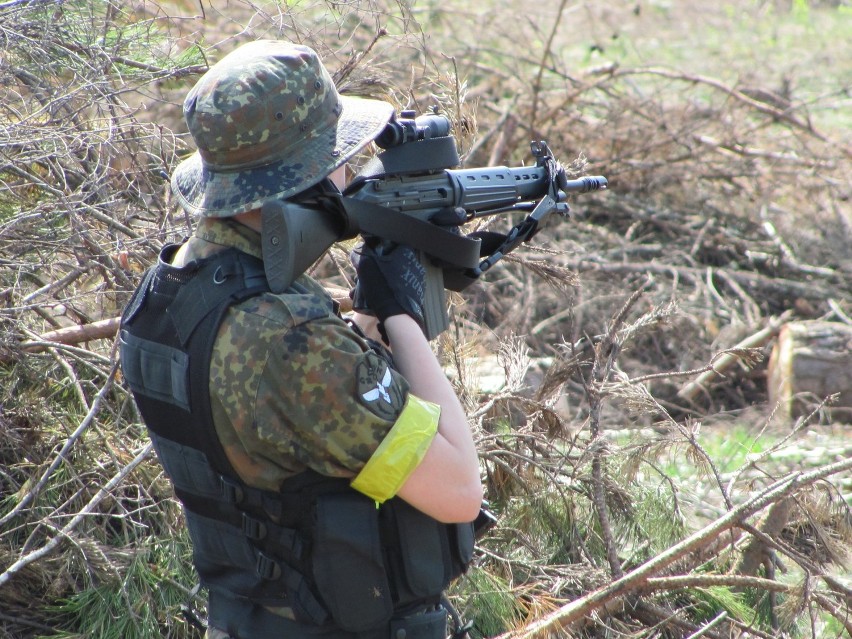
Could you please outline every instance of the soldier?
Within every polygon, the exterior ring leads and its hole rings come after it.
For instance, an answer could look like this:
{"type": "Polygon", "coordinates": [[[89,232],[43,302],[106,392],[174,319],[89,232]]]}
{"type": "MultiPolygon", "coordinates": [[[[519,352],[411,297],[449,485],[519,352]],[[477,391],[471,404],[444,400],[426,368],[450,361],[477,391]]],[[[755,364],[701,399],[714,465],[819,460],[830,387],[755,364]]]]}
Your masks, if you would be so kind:
{"type": "Polygon", "coordinates": [[[359,292],[372,313],[343,320],[323,287],[304,274],[279,291],[269,283],[279,276],[280,237],[267,237],[264,204],[273,201],[295,202],[318,216],[336,216],[338,189],[328,178],[385,129],[393,110],[387,102],[341,96],[313,49],[276,41],[258,41],[238,48],[208,70],[184,100],[184,115],[198,150],[175,169],[170,187],[182,207],[198,218],[194,235],[183,244],[166,246],[124,310],[121,334],[121,365],[165,470],[184,508],[199,580],[209,591],[207,638],[445,639],[447,615],[442,590],[470,563],[473,547],[472,523],[479,511],[482,496],[477,455],[463,410],[422,333],[423,271],[404,245],[381,257],[365,245],[356,264],[359,292]],[[393,355],[374,339],[385,335],[393,355]]]}

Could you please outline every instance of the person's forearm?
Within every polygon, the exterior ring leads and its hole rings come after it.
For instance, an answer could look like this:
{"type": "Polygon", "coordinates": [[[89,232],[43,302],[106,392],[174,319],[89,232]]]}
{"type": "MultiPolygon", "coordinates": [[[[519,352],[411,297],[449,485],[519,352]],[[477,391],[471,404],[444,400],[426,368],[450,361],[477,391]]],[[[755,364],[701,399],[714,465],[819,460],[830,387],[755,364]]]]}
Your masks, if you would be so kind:
{"type": "Polygon", "coordinates": [[[451,385],[417,324],[408,316],[392,316],[384,322],[393,350],[395,364],[400,373],[408,380],[413,395],[439,405],[441,410],[437,436],[420,467],[413,474],[413,480],[399,494],[419,507],[417,500],[430,490],[435,491],[434,477],[440,477],[444,484],[442,512],[429,514],[448,521],[471,521],[478,511],[482,496],[477,453],[464,411],[451,385]],[[432,476],[432,484],[419,481],[419,471],[425,471],[432,476]]]}
{"type": "Polygon", "coordinates": [[[443,415],[451,428],[446,435],[453,441],[467,447],[472,454],[476,454],[466,416],[455,392],[420,329],[411,318],[403,315],[391,317],[384,322],[393,350],[394,361],[397,368],[408,381],[411,386],[411,390],[416,396],[441,406],[443,415]]]}

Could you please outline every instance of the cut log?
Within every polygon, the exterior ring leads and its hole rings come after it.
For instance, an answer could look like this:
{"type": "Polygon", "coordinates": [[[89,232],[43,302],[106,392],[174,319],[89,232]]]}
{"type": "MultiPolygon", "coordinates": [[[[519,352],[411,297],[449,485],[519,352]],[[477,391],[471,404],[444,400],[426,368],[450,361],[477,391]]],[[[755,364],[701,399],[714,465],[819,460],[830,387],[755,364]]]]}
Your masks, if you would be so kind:
{"type": "MultiPolygon", "coordinates": [[[[52,343],[72,345],[99,339],[111,339],[115,337],[120,323],[120,317],[114,317],[93,322],[89,324],[69,326],[42,334],[38,339],[23,341],[18,345],[21,350],[29,352],[41,352],[47,349],[52,343]]],[[[326,287],[327,291],[334,301],[338,303],[340,312],[344,313],[352,311],[352,301],[347,290],[334,287],[326,287]]],[[[4,363],[12,358],[0,352],[0,363],[4,363]]]]}
{"type": "Polygon", "coordinates": [[[852,326],[840,322],[814,321],[790,322],[781,329],[768,366],[768,384],[769,400],[772,406],[778,406],[778,415],[789,420],[808,414],[829,396],[837,396],[824,407],[825,413],[833,420],[852,421],[852,326]]]}
{"type": "Polygon", "coordinates": [[[694,401],[699,394],[705,391],[707,384],[716,379],[741,361],[741,356],[735,352],[762,347],[775,337],[791,315],[792,311],[786,311],[776,318],[770,318],[767,326],[738,343],[726,352],[715,358],[711,369],[706,371],[683,387],[678,393],[679,397],[688,401],[694,401]]]}

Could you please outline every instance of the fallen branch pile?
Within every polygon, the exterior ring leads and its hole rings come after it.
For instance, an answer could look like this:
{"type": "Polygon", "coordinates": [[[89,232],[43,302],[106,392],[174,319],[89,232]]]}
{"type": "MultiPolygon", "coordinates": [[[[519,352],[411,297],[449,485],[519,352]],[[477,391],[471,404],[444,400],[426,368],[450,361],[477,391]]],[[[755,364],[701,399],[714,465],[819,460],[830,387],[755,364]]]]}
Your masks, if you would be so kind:
{"type": "MultiPolygon", "coordinates": [[[[155,461],[135,408],[121,381],[115,346],[116,317],[160,246],[188,234],[192,223],[170,205],[165,179],[188,146],[180,124],[179,98],[216,51],[185,45],[180,32],[220,19],[227,38],[245,33],[290,37],[318,45],[344,33],[350,57],[329,55],[348,89],[367,90],[421,109],[438,105],[454,119],[466,166],[527,163],[529,139],[545,139],[573,171],[607,175],[611,190],[571,202],[577,217],[553,224],[451,304],[452,329],[437,344],[464,400],[479,444],[488,497],[501,522],[479,544],[477,564],[450,594],[473,621],[477,637],[779,637],[794,630],[812,638],[852,631],[848,570],[852,540],[850,449],[818,438],[845,433],[832,411],[831,396],[806,398],[803,416],[785,423],[768,401],[765,362],[779,331],[793,321],[817,319],[852,326],[852,221],[848,213],[850,148],[840,134],[813,125],[807,100],[783,101],[719,79],[652,66],[567,72],[556,54],[559,21],[526,36],[546,47],[538,56],[478,55],[466,49],[453,59],[417,36],[414,15],[404,6],[336,6],[337,24],[322,2],[296,3],[285,21],[247,2],[221,16],[202,2],[202,15],[182,23],[155,2],[134,8],[117,3],[0,2],[0,326],[0,636],[195,637],[201,636],[179,611],[204,604],[196,592],[179,509],[155,461]],[[706,433],[743,426],[754,446],[733,466],[709,445],[706,433]],[[501,384],[484,389],[475,363],[496,352],[501,384]],[[409,40],[363,26],[391,15],[412,30],[409,40]],[[825,452],[813,460],[796,451],[812,442],[825,452]],[[408,87],[405,101],[386,87],[408,87]],[[387,69],[390,56],[404,73],[387,69]]],[[[313,272],[344,302],[353,276],[343,247],[316,266],[313,272]]],[[[512,222],[493,218],[483,225],[498,229],[512,222]]]]}

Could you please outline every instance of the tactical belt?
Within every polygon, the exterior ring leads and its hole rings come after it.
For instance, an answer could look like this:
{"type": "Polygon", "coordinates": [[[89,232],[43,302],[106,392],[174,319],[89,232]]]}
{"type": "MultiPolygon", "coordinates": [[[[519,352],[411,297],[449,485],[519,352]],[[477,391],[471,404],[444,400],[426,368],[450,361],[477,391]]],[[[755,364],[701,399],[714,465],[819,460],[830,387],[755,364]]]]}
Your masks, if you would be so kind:
{"type": "Polygon", "coordinates": [[[210,612],[208,626],[226,633],[230,639],[337,639],[447,639],[447,611],[440,606],[432,606],[392,618],[384,627],[362,632],[348,632],[331,625],[319,627],[299,623],[276,614],[262,607],[245,600],[238,600],[211,591],[208,606],[210,612]]]}

